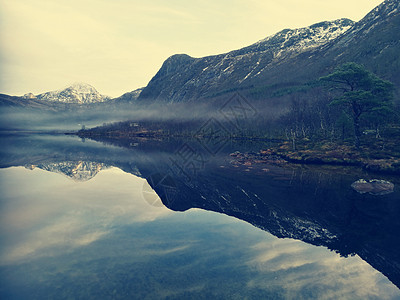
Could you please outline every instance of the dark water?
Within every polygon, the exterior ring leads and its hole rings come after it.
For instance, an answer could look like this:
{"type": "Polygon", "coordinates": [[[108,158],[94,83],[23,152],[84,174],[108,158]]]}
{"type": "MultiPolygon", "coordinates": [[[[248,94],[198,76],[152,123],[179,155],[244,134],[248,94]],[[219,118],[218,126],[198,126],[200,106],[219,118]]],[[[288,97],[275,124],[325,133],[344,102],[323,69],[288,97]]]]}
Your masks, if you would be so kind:
{"type": "Polygon", "coordinates": [[[0,152],[0,299],[400,299],[400,195],[398,178],[369,174],[353,168],[333,168],[235,163],[229,155],[232,151],[256,150],[269,146],[262,142],[203,140],[141,140],[119,141],[118,146],[80,139],[71,136],[28,135],[24,136],[3,136],[0,152]],[[351,183],[360,178],[388,179],[396,185],[394,193],[382,196],[359,194],[350,187],[351,183]]]}

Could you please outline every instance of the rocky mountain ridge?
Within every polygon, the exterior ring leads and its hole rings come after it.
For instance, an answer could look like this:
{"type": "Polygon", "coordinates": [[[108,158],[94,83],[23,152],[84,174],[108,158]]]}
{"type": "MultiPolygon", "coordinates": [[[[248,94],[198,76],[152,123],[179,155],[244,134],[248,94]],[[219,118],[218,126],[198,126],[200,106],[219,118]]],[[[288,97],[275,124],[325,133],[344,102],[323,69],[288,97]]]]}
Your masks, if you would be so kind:
{"type": "Polygon", "coordinates": [[[398,28],[399,22],[399,0],[387,0],[372,11],[364,18],[356,23],[347,19],[341,19],[330,22],[322,22],[304,28],[291,30],[287,29],[247,47],[224,54],[199,58],[193,58],[185,54],[174,55],[167,59],[159,70],[139,96],[139,100],[151,100],[171,102],[178,102],[210,98],[236,90],[244,91],[246,97],[251,98],[262,89],[261,98],[267,99],[280,88],[290,88],[294,86],[301,85],[324,75],[338,65],[345,62],[352,61],[363,64],[372,71],[383,77],[396,83],[400,83],[400,78],[398,71],[400,64],[400,58],[394,53],[400,53],[399,34],[398,28]]]}

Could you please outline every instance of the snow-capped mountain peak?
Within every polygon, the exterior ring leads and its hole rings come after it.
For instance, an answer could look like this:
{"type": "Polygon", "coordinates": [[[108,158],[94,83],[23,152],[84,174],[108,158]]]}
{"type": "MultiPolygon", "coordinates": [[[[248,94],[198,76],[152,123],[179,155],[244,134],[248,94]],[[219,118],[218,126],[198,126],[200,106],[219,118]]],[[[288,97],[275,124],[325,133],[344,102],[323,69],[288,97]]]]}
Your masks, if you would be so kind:
{"type": "Polygon", "coordinates": [[[82,93],[88,93],[97,92],[97,91],[94,87],[89,84],[80,82],[76,82],[67,88],[73,89],[82,93]]]}
{"type": "Polygon", "coordinates": [[[102,95],[92,86],[88,84],[84,83],[75,83],[70,86],[64,89],[53,91],[47,92],[36,96],[37,99],[41,100],[57,102],[69,103],[86,104],[99,102],[103,102],[109,99],[109,97],[102,95]]]}

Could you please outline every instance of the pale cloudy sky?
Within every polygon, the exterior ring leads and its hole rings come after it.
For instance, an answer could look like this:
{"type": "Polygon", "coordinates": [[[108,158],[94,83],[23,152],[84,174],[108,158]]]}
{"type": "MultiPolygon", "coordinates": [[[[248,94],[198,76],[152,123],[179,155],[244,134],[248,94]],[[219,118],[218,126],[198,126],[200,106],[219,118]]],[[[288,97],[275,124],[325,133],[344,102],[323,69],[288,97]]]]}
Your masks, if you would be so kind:
{"type": "Polygon", "coordinates": [[[165,59],[176,53],[186,53],[195,57],[199,57],[226,52],[246,46],[286,28],[295,28],[307,26],[317,22],[345,17],[358,21],[383,0],[205,0],[201,1],[183,0],[31,0],[0,0],[0,93],[19,95],[29,92],[37,93],[63,88],[74,82],[86,82],[97,88],[100,93],[112,96],[118,96],[124,93],[146,85],[159,69],[165,59]]]}

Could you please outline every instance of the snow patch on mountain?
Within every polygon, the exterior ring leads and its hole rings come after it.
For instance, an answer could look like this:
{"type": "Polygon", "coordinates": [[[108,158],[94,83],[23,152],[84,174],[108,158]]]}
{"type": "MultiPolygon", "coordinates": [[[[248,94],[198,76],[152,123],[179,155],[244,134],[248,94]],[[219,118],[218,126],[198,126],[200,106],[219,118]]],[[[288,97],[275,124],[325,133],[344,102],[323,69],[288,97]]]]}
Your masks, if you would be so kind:
{"type": "Polygon", "coordinates": [[[318,23],[307,27],[296,29],[285,29],[278,33],[259,41],[255,45],[261,46],[267,44],[270,49],[274,49],[274,58],[278,58],[285,53],[300,53],[323,45],[337,38],[354,26],[355,22],[345,18],[329,22],[329,21],[318,23]]]}
{"type": "Polygon", "coordinates": [[[251,60],[253,56],[263,54],[267,57],[268,53],[272,54],[272,59],[265,64],[265,59],[263,67],[259,59],[256,64],[253,64],[243,78],[237,81],[240,84],[249,78],[258,76],[273,63],[280,61],[289,57],[293,57],[303,52],[325,45],[341,36],[354,26],[355,22],[349,19],[344,18],[339,20],[321,22],[307,27],[296,29],[286,29],[259,41],[254,44],[242,49],[234,51],[226,54],[226,58],[231,58],[230,65],[221,73],[227,73],[228,70],[233,71],[235,65],[241,60],[246,59],[251,60]]]}

